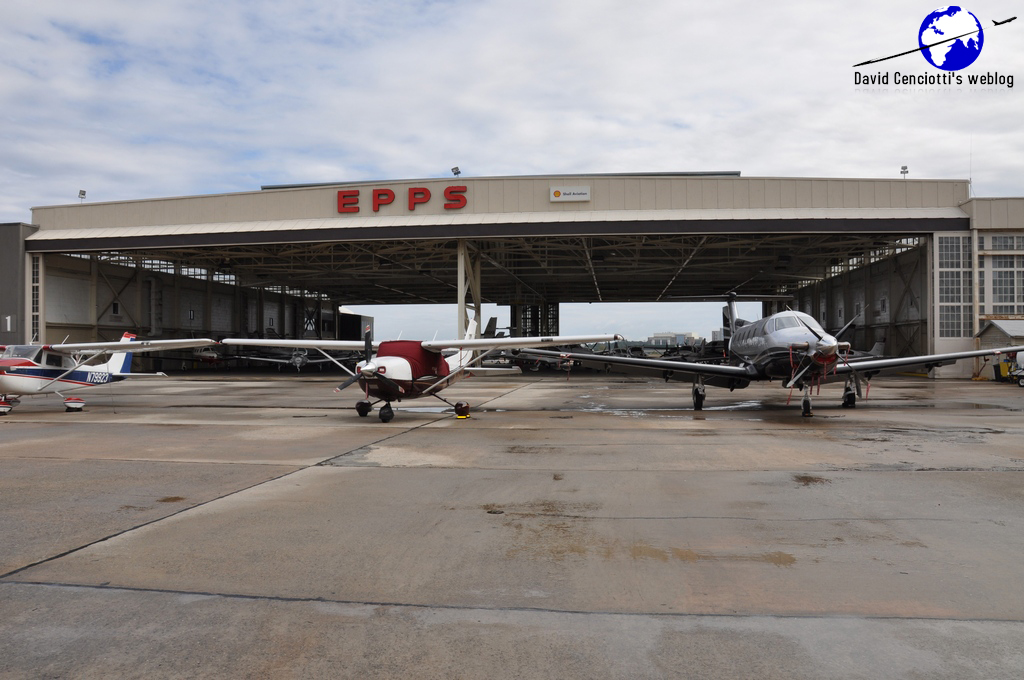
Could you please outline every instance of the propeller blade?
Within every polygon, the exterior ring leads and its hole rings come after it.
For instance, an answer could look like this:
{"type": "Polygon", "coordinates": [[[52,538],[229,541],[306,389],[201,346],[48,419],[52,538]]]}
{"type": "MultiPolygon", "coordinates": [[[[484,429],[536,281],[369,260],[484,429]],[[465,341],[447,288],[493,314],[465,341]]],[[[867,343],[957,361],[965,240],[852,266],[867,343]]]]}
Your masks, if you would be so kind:
{"type": "Polygon", "coordinates": [[[406,390],[389,378],[378,372],[374,377],[389,390],[397,394],[404,394],[406,390]]]}
{"type": "Polygon", "coordinates": [[[336,388],[335,392],[340,392],[354,383],[358,381],[360,375],[354,375],[336,388]]]}
{"type": "Polygon", "coordinates": [[[854,326],[857,320],[861,316],[858,313],[855,317],[833,336],[838,340],[852,327],[854,326]]]}
{"type": "Polygon", "coordinates": [[[364,360],[368,363],[372,357],[372,333],[371,326],[367,325],[364,334],[364,360]]]}
{"type": "Polygon", "coordinates": [[[812,332],[812,333],[820,342],[823,338],[823,336],[817,332],[814,328],[809,325],[802,319],[798,316],[794,317],[799,321],[799,323],[812,332]]]}
{"type": "Polygon", "coordinates": [[[813,365],[813,362],[807,362],[788,382],[785,386],[791,389],[797,384],[807,371],[811,369],[813,365]]]}

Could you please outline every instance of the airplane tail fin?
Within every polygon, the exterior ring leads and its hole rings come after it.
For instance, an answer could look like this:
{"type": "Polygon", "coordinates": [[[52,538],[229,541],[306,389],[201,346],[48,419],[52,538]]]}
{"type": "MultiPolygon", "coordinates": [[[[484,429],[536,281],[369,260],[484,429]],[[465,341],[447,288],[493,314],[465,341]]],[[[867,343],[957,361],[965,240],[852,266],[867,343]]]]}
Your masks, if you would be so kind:
{"type": "Polygon", "coordinates": [[[733,293],[728,296],[726,305],[723,309],[723,321],[725,325],[725,329],[728,334],[726,339],[727,343],[727,347],[731,349],[731,341],[735,333],[739,321],[737,307],[737,296],[733,293]]]}
{"type": "MultiPolygon", "coordinates": [[[[475,350],[467,349],[461,349],[458,354],[448,359],[449,365],[453,368],[457,368],[468,364],[474,358],[475,350]]],[[[474,318],[469,321],[464,339],[468,340],[476,338],[477,322],[474,318]]]]}
{"type": "MultiPolygon", "coordinates": [[[[113,353],[108,361],[103,367],[108,373],[115,374],[127,374],[131,372],[131,366],[133,354],[131,351],[118,351],[113,353]]],[[[131,333],[125,332],[120,341],[122,343],[128,343],[136,339],[136,335],[131,333]]]]}

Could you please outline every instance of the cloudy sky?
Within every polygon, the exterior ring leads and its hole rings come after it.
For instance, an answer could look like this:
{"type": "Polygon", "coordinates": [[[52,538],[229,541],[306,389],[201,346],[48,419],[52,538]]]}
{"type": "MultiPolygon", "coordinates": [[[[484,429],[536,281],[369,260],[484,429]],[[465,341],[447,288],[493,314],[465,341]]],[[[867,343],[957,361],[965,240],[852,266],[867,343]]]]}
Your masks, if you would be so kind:
{"type": "MultiPolygon", "coordinates": [[[[1014,76],[1014,86],[904,86],[893,83],[893,74],[942,74],[917,53],[855,70],[853,64],[915,48],[922,20],[936,6],[922,2],[686,2],[682,0],[424,0],[317,0],[269,1],[5,0],[0,5],[0,222],[31,222],[30,207],[77,202],[78,190],[87,189],[89,202],[252,190],[270,184],[448,176],[454,164],[467,176],[737,170],[745,176],[896,177],[906,164],[911,178],[971,178],[976,196],[1024,196],[1024,20],[992,28],[1022,10],[1019,1],[993,0],[965,5],[987,28],[979,61],[959,74],[1014,76]],[[888,85],[856,85],[854,73],[890,75],[888,85]]],[[[634,327],[636,336],[662,330],[710,332],[697,322],[634,327]]],[[[575,322],[577,310],[563,310],[563,332],[590,332],[575,322]]],[[[651,322],[665,321],[665,307],[658,307],[651,322]]]]}

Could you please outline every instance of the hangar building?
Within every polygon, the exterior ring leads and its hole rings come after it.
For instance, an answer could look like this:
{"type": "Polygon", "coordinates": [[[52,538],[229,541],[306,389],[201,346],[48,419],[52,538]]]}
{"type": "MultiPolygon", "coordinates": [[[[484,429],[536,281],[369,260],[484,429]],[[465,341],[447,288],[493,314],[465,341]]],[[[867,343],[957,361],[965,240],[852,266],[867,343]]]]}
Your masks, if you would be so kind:
{"type": "MultiPolygon", "coordinates": [[[[818,317],[827,328],[838,329],[855,319],[854,348],[866,348],[884,338],[888,355],[968,350],[987,320],[1024,319],[1024,198],[975,198],[968,180],[761,178],[723,172],[420,179],[263,187],[251,192],[35,207],[31,224],[0,224],[0,343],[111,340],[130,329],[143,337],[300,336],[340,337],[347,333],[334,314],[340,304],[459,303],[458,329],[484,301],[510,306],[514,335],[557,333],[561,302],[652,302],[736,292],[753,295],[793,294],[791,305],[818,317]]],[[[971,375],[971,361],[935,370],[938,376],[971,375]]],[[[787,303],[764,303],[766,313],[787,303]]]]}

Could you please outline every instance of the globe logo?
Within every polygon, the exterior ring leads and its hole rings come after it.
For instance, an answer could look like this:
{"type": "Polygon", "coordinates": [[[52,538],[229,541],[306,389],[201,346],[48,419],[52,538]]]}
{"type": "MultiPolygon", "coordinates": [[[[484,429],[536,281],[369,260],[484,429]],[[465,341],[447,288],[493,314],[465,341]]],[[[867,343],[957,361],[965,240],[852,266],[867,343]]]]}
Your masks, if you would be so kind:
{"type": "Polygon", "coordinates": [[[934,10],[923,20],[919,33],[919,44],[924,57],[932,66],[947,71],[957,71],[972,65],[980,55],[984,42],[984,32],[981,24],[974,14],[957,6],[949,6],[934,10]]]}

